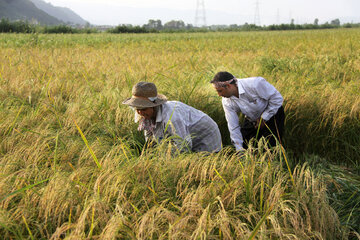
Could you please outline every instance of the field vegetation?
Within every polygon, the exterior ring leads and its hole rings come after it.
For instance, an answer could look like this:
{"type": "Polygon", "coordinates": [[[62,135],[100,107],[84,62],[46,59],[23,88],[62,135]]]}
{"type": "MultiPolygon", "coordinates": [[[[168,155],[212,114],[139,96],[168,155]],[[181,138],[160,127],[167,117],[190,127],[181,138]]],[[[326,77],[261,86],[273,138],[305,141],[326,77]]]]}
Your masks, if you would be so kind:
{"type": "Polygon", "coordinates": [[[360,94],[360,32],[356,29],[256,32],[149,34],[83,34],[61,35],[25,34],[0,34],[0,235],[6,239],[360,239],[360,94]],[[220,99],[209,83],[214,74],[222,70],[229,71],[238,77],[263,76],[281,92],[285,100],[286,132],[283,144],[270,151],[261,141],[258,149],[250,148],[242,157],[235,155],[230,143],[220,99]],[[131,94],[132,85],[140,81],[155,82],[160,92],[172,100],[179,100],[205,112],[217,122],[222,133],[224,148],[220,153],[207,155],[201,153],[173,154],[171,145],[166,141],[152,148],[147,146],[133,119],[133,111],[120,103],[131,94]]]}
{"type": "MultiPolygon", "coordinates": [[[[263,31],[305,30],[316,29],[329,29],[352,28],[360,28],[360,23],[350,23],[340,24],[339,19],[333,19],[330,23],[318,24],[318,19],[315,19],[314,24],[294,24],[293,22],[289,24],[282,24],[266,26],[261,26],[246,23],[243,25],[231,24],[233,25],[212,25],[205,27],[195,27],[191,24],[186,24],[181,20],[172,20],[162,25],[161,20],[156,20],[150,19],[147,24],[141,26],[137,25],[122,24],[117,26],[112,27],[106,30],[107,33],[121,34],[122,33],[171,33],[218,32],[263,31]]],[[[30,23],[27,21],[12,21],[4,18],[0,20],[0,33],[30,33],[53,34],[59,34],[63,33],[66,34],[99,33],[105,30],[94,26],[73,26],[64,24],[60,25],[39,25],[30,23]]]]}

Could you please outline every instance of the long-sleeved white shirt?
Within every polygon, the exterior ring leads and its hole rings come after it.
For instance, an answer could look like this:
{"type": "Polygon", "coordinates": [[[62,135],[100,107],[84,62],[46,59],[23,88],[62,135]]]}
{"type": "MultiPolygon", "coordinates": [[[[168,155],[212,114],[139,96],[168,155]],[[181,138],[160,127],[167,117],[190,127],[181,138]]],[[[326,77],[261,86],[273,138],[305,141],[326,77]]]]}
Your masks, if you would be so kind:
{"type": "Polygon", "coordinates": [[[261,117],[266,121],[276,114],[277,110],[282,106],[283,98],[277,89],[268,82],[263,77],[253,77],[251,78],[237,79],[236,82],[239,94],[239,98],[232,96],[229,98],[222,97],[222,102],[232,142],[237,151],[243,149],[243,137],[241,133],[238,113],[241,112],[252,121],[255,121],[261,117]]]}
{"type": "MultiPolygon", "coordinates": [[[[216,152],[221,150],[221,146],[222,144],[220,131],[215,121],[206,114],[201,111],[183,103],[178,101],[167,101],[158,108],[154,132],[150,133],[146,131],[144,133],[146,138],[153,137],[160,142],[164,137],[173,136],[173,140],[177,148],[183,151],[191,150],[196,152],[201,151],[216,152]]],[[[135,122],[140,117],[135,111],[135,122]]]]}

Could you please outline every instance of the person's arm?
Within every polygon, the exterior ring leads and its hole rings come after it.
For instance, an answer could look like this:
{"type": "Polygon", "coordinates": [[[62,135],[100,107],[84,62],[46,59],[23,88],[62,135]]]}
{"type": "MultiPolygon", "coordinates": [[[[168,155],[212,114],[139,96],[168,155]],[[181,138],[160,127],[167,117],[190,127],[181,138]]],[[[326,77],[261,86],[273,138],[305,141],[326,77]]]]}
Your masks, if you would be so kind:
{"type": "Polygon", "coordinates": [[[239,150],[243,150],[243,137],[240,130],[241,128],[239,123],[239,119],[238,114],[234,109],[223,101],[223,107],[225,114],[226,119],[228,124],[228,128],[230,133],[231,140],[237,151],[239,150]]]}
{"type": "Polygon", "coordinates": [[[268,104],[261,116],[263,120],[267,121],[273,116],[274,116],[283,103],[283,98],[279,91],[272,85],[263,78],[259,76],[257,83],[255,87],[256,91],[260,98],[262,98],[268,101],[268,104]]]}

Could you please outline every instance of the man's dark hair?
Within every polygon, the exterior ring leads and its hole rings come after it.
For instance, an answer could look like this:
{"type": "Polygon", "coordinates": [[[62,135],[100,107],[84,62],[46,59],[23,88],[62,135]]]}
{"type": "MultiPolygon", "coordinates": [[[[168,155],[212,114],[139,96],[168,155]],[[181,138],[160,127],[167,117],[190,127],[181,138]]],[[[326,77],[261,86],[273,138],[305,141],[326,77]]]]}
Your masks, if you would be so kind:
{"type": "Polygon", "coordinates": [[[224,71],[220,72],[218,72],[214,77],[210,83],[221,82],[229,81],[230,80],[234,78],[234,77],[231,73],[224,71]]]}

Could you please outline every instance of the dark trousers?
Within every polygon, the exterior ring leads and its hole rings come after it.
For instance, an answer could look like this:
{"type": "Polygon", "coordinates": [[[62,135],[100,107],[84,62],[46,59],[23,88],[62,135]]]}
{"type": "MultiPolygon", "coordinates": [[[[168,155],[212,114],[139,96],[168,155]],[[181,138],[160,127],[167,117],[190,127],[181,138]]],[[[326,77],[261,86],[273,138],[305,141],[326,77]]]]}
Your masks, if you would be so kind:
{"type": "Polygon", "coordinates": [[[246,118],[241,128],[241,132],[244,140],[243,146],[246,150],[247,149],[250,139],[255,138],[258,140],[263,136],[265,137],[271,147],[276,145],[276,138],[281,144],[282,142],[282,138],[284,130],[284,127],[285,115],[283,107],[281,106],[278,110],[276,114],[267,121],[265,123],[266,125],[258,131],[258,128],[255,128],[255,124],[246,118]]]}

